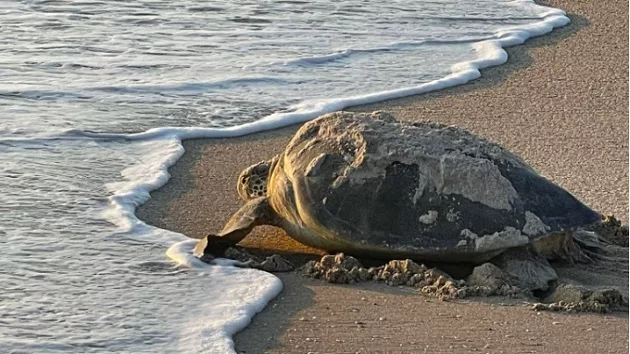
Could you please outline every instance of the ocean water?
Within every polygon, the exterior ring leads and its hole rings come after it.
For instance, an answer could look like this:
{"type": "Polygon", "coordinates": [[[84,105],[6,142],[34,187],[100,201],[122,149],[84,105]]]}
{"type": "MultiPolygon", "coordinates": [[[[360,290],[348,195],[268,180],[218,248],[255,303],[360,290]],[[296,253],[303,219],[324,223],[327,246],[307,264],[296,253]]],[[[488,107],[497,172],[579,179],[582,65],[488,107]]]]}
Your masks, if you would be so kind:
{"type": "Polygon", "coordinates": [[[0,285],[0,345],[2,351],[19,353],[124,352],[233,353],[232,334],[246,326],[253,315],[282,290],[282,284],[275,276],[259,271],[234,268],[228,262],[206,267],[189,254],[193,243],[186,236],[148,226],[134,216],[134,209],[149,198],[149,192],[168,181],[167,169],[184,153],[180,140],[195,137],[232,137],[309,120],[320,114],[358,104],[411,95],[460,84],[479,77],[478,69],[503,63],[508,59],[501,47],[520,44],[532,36],[542,35],[569,22],[562,10],[539,6],[530,1],[467,0],[398,1],[267,0],[263,1],[96,1],[0,1],[0,285]]]}

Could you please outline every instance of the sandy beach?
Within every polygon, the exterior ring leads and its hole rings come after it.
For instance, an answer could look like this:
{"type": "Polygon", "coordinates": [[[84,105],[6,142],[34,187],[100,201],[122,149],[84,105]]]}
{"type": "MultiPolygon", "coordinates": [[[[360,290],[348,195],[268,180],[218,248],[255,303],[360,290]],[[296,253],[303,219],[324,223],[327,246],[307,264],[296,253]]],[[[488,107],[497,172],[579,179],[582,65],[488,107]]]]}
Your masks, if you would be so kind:
{"type": "MultiPolygon", "coordinates": [[[[501,144],[520,155],[543,175],[565,188],[594,209],[615,216],[628,224],[628,2],[555,0],[545,4],[565,10],[571,19],[571,24],[548,35],[530,40],[524,45],[508,48],[509,61],[501,66],[483,70],[482,78],[465,85],[428,94],[347,109],[355,111],[387,110],[403,121],[427,120],[461,126],[501,144]]],[[[422,352],[561,353],[628,353],[628,315],[621,313],[606,315],[586,314],[538,313],[519,303],[501,304],[503,300],[442,302],[419,295],[410,288],[393,288],[373,283],[356,286],[339,286],[303,278],[295,274],[281,274],[285,289],[246,329],[234,337],[238,353],[415,353],[422,352]]],[[[164,187],[151,193],[152,199],[137,210],[137,216],[153,225],[198,238],[222,228],[225,221],[242,205],[235,188],[237,176],[245,166],[271,157],[282,150],[297,128],[291,127],[234,139],[190,140],[184,142],[186,153],[169,171],[173,177],[164,187]]],[[[259,227],[241,243],[249,247],[317,253],[315,249],[302,246],[274,228],[259,227]]]]}

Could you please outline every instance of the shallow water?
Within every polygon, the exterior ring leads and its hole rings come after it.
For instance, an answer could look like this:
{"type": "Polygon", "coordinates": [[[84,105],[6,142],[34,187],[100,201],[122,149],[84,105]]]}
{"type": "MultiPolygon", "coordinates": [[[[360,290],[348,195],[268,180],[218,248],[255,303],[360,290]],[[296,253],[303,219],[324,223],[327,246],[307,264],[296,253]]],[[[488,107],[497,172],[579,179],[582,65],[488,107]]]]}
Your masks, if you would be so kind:
{"type": "Polygon", "coordinates": [[[568,21],[561,11],[523,2],[477,1],[468,0],[419,2],[399,1],[271,1],[28,1],[0,3],[0,203],[0,283],[0,344],[10,352],[230,352],[232,333],[241,328],[282,288],[277,278],[266,273],[223,266],[203,267],[192,259],[184,236],[144,225],[133,216],[134,208],[148,198],[148,192],[167,181],[166,169],[182,154],[181,138],[234,136],[306,120],[345,106],[413,94],[463,83],[479,76],[478,68],[503,63],[507,57],[500,47],[522,43],[529,36],[543,34],[568,21]]]}

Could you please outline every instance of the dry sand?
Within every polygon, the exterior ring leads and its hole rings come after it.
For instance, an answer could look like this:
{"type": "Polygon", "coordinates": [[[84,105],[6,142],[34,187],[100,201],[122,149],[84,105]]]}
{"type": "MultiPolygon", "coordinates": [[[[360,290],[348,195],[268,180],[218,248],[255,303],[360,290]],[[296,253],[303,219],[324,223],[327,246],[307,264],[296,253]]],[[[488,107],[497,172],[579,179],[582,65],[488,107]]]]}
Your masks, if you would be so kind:
{"type": "MultiPolygon", "coordinates": [[[[628,3],[621,1],[580,1],[558,0],[550,4],[566,10],[572,21],[570,25],[546,36],[528,41],[526,45],[508,49],[509,63],[485,70],[481,79],[466,85],[433,93],[351,109],[365,111],[384,109],[405,120],[425,119],[462,126],[500,143],[521,155],[539,171],[599,211],[613,214],[628,223],[628,3]]],[[[420,296],[407,289],[390,288],[384,285],[336,286],[301,278],[294,274],[281,275],[286,290],[245,329],[235,337],[237,351],[245,353],[370,353],[466,352],[611,353],[628,353],[628,317],[626,313],[607,316],[590,314],[574,315],[534,312],[520,305],[504,306],[475,301],[443,303],[420,296]]],[[[236,176],[245,166],[270,157],[283,149],[296,127],[229,140],[191,140],[183,142],[187,152],[170,171],[172,179],[166,186],[152,193],[152,200],[138,210],[138,216],[152,224],[198,238],[218,229],[241,204],[235,191],[236,176]]],[[[288,250],[317,251],[299,245],[274,228],[259,228],[244,240],[247,246],[288,250]]]]}

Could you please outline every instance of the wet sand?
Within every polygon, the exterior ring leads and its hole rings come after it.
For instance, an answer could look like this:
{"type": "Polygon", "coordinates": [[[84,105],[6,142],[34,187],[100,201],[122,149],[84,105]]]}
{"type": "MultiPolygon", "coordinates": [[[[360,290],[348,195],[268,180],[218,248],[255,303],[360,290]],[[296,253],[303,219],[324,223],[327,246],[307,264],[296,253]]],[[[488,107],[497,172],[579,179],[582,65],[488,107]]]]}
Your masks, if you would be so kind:
{"type": "MultiPolygon", "coordinates": [[[[540,172],[600,212],[614,214],[626,224],[628,217],[628,7],[623,1],[580,1],[558,0],[550,4],[566,10],[573,23],[546,36],[532,39],[522,46],[508,48],[509,60],[504,66],[483,70],[482,78],[466,85],[433,93],[349,109],[357,111],[387,110],[403,120],[429,120],[462,126],[499,143],[519,154],[540,172]]],[[[628,353],[628,314],[613,315],[537,313],[520,304],[508,306],[477,301],[446,303],[420,296],[409,289],[390,288],[381,284],[364,284],[360,286],[337,286],[302,278],[294,274],[285,274],[281,276],[285,286],[283,293],[255,318],[250,326],[235,337],[237,351],[245,353],[352,353],[485,352],[500,353],[531,352],[628,353]]],[[[138,210],[137,215],[152,224],[198,238],[218,229],[241,204],[235,190],[236,178],[244,167],[272,156],[282,150],[297,127],[292,127],[230,140],[191,140],[183,142],[187,152],[170,171],[172,178],[166,186],[152,193],[152,199],[138,210]]],[[[313,249],[299,245],[274,228],[260,227],[243,241],[246,246],[318,253],[313,249]]]]}

